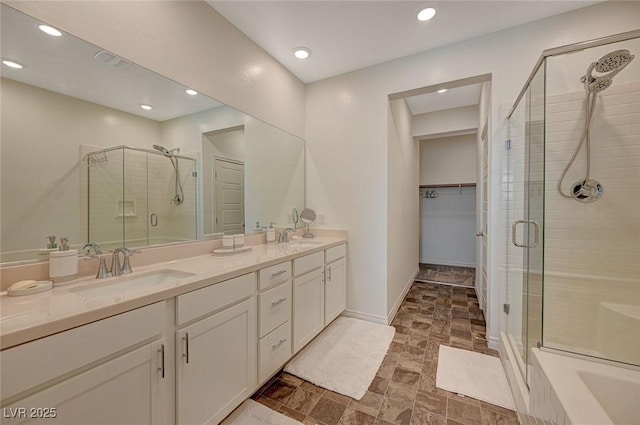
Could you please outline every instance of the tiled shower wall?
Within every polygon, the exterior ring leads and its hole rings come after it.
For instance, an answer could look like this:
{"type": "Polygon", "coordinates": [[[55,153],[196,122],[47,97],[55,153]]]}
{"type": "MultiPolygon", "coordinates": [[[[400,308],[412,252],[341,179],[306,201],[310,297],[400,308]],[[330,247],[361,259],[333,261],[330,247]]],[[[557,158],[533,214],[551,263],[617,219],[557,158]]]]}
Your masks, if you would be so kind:
{"type": "MultiPolygon", "coordinates": [[[[544,342],[546,346],[640,364],[640,335],[636,332],[624,334],[621,330],[629,317],[640,318],[640,135],[640,81],[615,84],[600,93],[591,125],[591,178],[599,181],[604,188],[604,196],[594,203],[582,203],[572,199],[565,199],[557,191],[556,184],[584,131],[585,121],[584,91],[578,91],[548,96],[546,106],[545,266],[544,329],[544,342]],[[607,343],[603,343],[604,335],[598,335],[600,324],[619,321],[620,328],[607,336],[607,343]],[[615,308],[601,308],[602,303],[621,305],[619,310],[629,313],[619,315],[615,308]]],[[[585,146],[564,181],[565,193],[573,182],[585,177],[585,146]]]]}
{"type": "Polygon", "coordinates": [[[192,174],[195,169],[195,161],[180,160],[179,167],[184,193],[184,202],[178,206],[171,204],[171,200],[175,194],[175,173],[169,159],[163,156],[131,150],[124,150],[124,167],[123,164],[123,150],[108,151],[108,162],[100,166],[90,168],[89,175],[91,209],[89,213],[90,240],[108,249],[123,245],[123,237],[127,239],[124,245],[129,247],[144,246],[175,241],[196,239],[196,219],[195,178],[192,174]],[[150,214],[157,214],[157,226],[150,226],[150,214]],[[123,189],[123,175],[126,182],[123,189]],[[123,221],[125,230],[123,235],[123,221]]]}

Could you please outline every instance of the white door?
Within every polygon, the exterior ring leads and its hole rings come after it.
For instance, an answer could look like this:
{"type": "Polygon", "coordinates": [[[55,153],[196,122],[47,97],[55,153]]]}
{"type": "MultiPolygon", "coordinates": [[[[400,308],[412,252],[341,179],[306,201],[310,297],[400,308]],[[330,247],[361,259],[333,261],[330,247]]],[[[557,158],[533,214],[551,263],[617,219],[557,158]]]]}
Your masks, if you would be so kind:
{"type": "Polygon", "coordinates": [[[219,158],[214,158],[214,208],[215,213],[214,218],[214,232],[228,234],[245,234],[244,211],[244,165],[242,162],[219,158]]]}
{"type": "Polygon", "coordinates": [[[489,150],[488,137],[488,119],[483,126],[481,136],[481,151],[479,156],[480,160],[478,169],[480,185],[478,196],[480,201],[478,222],[479,228],[476,234],[479,239],[477,252],[476,277],[476,292],[481,310],[485,311],[487,299],[487,241],[488,193],[488,173],[489,161],[488,154],[489,150]]]}
{"type": "Polygon", "coordinates": [[[320,269],[293,279],[293,344],[294,354],[302,348],[314,338],[324,328],[324,294],[323,271],[324,270],[320,269]]]}
{"type": "Polygon", "coordinates": [[[177,424],[188,425],[217,424],[245,399],[251,394],[257,384],[257,352],[256,301],[254,297],[188,326],[176,333],[176,356],[177,424]]]}
{"type": "Polygon", "coordinates": [[[325,303],[324,324],[326,326],[343,312],[346,307],[346,259],[342,258],[326,266],[325,275],[325,303]]]}
{"type": "Polygon", "coordinates": [[[104,425],[123,424],[140,425],[147,424],[151,425],[168,423],[166,412],[168,378],[163,375],[164,367],[161,349],[163,342],[158,341],[137,349],[72,377],[7,406],[3,406],[3,425],[16,424],[104,425]]]}

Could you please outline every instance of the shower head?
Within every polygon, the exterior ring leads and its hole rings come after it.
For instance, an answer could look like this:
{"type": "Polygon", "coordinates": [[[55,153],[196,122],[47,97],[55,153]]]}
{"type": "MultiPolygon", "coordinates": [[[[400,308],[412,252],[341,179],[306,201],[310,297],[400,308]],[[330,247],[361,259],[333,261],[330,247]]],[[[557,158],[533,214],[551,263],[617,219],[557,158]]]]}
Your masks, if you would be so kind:
{"type": "Polygon", "coordinates": [[[595,71],[600,73],[604,73],[613,71],[620,70],[625,67],[634,59],[634,55],[631,55],[629,51],[624,49],[611,52],[600,58],[595,64],[595,71]]]}
{"type": "Polygon", "coordinates": [[[171,150],[169,150],[162,146],[154,144],[153,147],[156,150],[166,155],[169,155],[174,153],[175,152],[179,153],[180,152],[180,148],[175,148],[171,150]]]}
{"type": "Polygon", "coordinates": [[[598,93],[606,89],[611,86],[613,82],[612,78],[608,76],[602,77],[597,77],[589,83],[588,88],[591,93],[598,93]]]}
{"type": "Polygon", "coordinates": [[[581,78],[581,82],[585,83],[586,90],[591,93],[597,93],[602,91],[611,86],[613,77],[619,73],[623,69],[636,57],[625,49],[620,49],[609,53],[600,58],[597,62],[592,62],[589,66],[585,75],[581,78]],[[593,75],[594,71],[602,75],[593,75]]]}
{"type": "Polygon", "coordinates": [[[154,144],[153,147],[156,150],[160,152],[165,154],[169,154],[170,153],[167,149],[162,146],[154,144]]]}

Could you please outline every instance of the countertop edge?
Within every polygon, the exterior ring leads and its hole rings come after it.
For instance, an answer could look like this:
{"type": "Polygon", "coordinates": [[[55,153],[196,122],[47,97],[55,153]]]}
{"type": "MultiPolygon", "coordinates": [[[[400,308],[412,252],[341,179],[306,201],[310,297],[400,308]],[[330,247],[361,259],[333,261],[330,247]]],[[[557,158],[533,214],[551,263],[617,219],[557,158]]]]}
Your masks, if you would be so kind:
{"type": "MultiPolygon", "coordinates": [[[[95,322],[152,304],[165,301],[178,296],[259,270],[274,265],[328,249],[348,242],[347,237],[333,237],[331,242],[323,243],[316,247],[310,248],[303,251],[285,255],[256,264],[239,268],[231,271],[210,276],[205,276],[200,279],[175,287],[167,288],[132,299],[87,311],[20,329],[0,335],[0,350],[5,350],[23,344],[95,322]]],[[[158,263],[144,267],[140,273],[145,273],[156,270],[160,270],[169,266],[180,269],[180,263],[192,260],[196,258],[209,256],[198,256],[158,263]]],[[[232,259],[236,257],[228,257],[232,259]]]]}

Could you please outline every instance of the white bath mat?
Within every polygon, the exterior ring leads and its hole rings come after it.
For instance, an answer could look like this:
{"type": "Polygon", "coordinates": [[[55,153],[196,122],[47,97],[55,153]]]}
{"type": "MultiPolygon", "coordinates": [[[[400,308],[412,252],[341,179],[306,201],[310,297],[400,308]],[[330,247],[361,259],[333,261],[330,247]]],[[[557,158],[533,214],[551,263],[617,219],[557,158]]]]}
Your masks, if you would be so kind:
{"type": "Polygon", "coordinates": [[[495,357],[456,348],[440,345],[436,378],[436,386],[442,389],[467,396],[508,409],[514,410],[515,408],[512,396],[500,359],[495,357]]]}
{"type": "Polygon", "coordinates": [[[359,400],[363,397],[374,378],[383,360],[395,333],[394,327],[372,323],[352,318],[339,317],[313,341],[306,347],[285,367],[285,371],[321,387],[350,397],[359,400]]]}
{"type": "Polygon", "coordinates": [[[271,409],[253,400],[249,399],[243,402],[236,410],[223,421],[221,425],[302,425],[301,423],[293,419],[271,409]]]}

